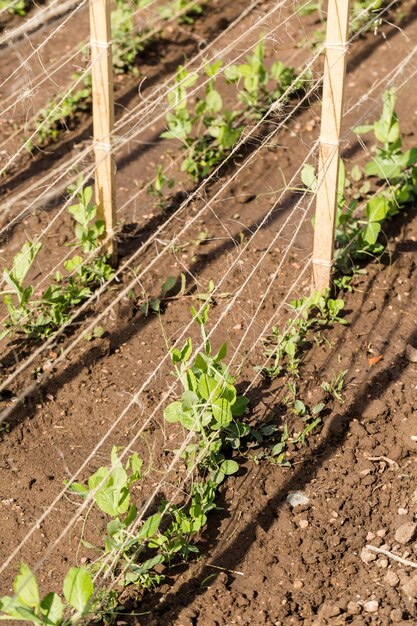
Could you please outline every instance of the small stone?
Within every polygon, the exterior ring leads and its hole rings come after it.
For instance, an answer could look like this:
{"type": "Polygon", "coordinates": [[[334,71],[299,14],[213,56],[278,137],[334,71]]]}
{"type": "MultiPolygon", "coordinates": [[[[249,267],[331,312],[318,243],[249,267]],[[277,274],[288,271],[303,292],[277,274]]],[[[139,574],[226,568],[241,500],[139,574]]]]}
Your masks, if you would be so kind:
{"type": "Polygon", "coordinates": [[[384,578],[384,582],[390,586],[394,588],[399,585],[399,578],[397,574],[393,571],[391,570],[386,573],[386,574],[384,578]]]}
{"type": "Polygon", "coordinates": [[[405,353],[408,361],[413,363],[417,363],[417,348],[413,347],[411,344],[407,344],[405,353]]]}
{"type": "Polygon", "coordinates": [[[361,606],[357,603],[359,602],[350,601],[347,605],[347,610],[348,614],[353,615],[357,615],[361,613],[361,606]]]}
{"type": "Polygon", "coordinates": [[[303,530],[307,528],[309,524],[308,520],[304,519],[303,519],[299,521],[299,528],[303,530]]]}
{"type": "Polygon", "coordinates": [[[395,608],[397,609],[393,609],[390,613],[390,618],[392,622],[397,623],[402,621],[404,616],[403,610],[399,608],[395,608]]]}
{"type": "Polygon", "coordinates": [[[370,551],[368,548],[364,547],[361,551],[360,556],[361,560],[365,563],[369,563],[376,560],[377,556],[374,552],[370,551]]]}
{"type": "Polygon", "coordinates": [[[403,516],[408,514],[408,509],[402,508],[400,507],[398,510],[398,515],[403,516]]]}
{"type": "Polygon", "coordinates": [[[377,566],[382,569],[387,569],[389,564],[388,559],[384,558],[378,559],[377,566]]]}
{"type": "Polygon", "coordinates": [[[398,528],[395,534],[395,541],[402,545],[406,545],[412,541],[415,538],[417,530],[417,524],[412,522],[407,522],[398,528]]]}
{"type": "Polygon", "coordinates": [[[379,529],[376,533],[377,536],[381,538],[385,537],[387,531],[385,530],[387,529],[379,529]]]}
{"type": "Polygon", "coordinates": [[[400,583],[402,586],[406,584],[410,581],[410,578],[406,571],[402,570],[404,569],[400,569],[396,571],[400,581],[400,583]]]}
{"type": "Polygon", "coordinates": [[[374,540],[376,536],[373,532],[369,531],[366,537],[366,541],[369,542],[373,541],[374,540]]]}
{"type": "Polygon", "coordinates": [[[402,586],[402,590],[405,595],[411,598],[417,599],[417,575],[415,575],[410,578],[408,582],[402,586]]]}
{"type": "Polygon", "coordinates": [[[298,590],[302,588],[304,585],[302,581],[300,580],[295,580],[293,584],[294,589],[298,590]]]}
{"type": "Polygon", "coordinates": [[[287,497],[287,501],[293,508],[299,506],[303,505],[307,505],[309,503],[309,499],[308,497],[304,492],[300,491],[297,491],[293,492],[289,492],[289,493],[287,497]]]}
{"type": "Polygon", "coordinates": [[[369,613],[374,613],[378,611],[379,605],[378,601],[376,600],[370,600],[366,602],[363,605],[364,610],[369,613]]]}
{"type": "Polygon", "coordinates": [[[339,615],[341,611],[339,607],[331,604],[326,603],[320,608],[318,616],[322,619],[328,620],[339,615]]]}

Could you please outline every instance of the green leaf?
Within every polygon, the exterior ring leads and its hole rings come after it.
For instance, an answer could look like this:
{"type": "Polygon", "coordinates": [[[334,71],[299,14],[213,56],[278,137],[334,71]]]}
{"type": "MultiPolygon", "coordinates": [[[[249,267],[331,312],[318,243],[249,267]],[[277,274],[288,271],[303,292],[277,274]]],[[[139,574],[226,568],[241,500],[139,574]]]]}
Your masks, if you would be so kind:
{"type": "Polygon", "coordinates": [[[36,577],[28,566],[23,561],[20,566],[19,574],[16,577],[13,584],[13,589],[19,602],[28,607],[35,609],[39,608],[40,600],[39,591],[36,577]]]}
{"type": "Polygon", "coordinates": [[[183,409],[186,411],[192,410],[199,402],[199,398],[197,394],[193,391],[188,389],[183,393],[182,398],[181,400],[183,409]]]}
{"type": "Polygon", "coordinates": [[[212,407],[213,415],[218,425],[222,427],[225,427],[229,425],[233,418],[230,403],[225,398],[220,398],[212,402],[212,407]]]}
{"type": "Polygon", "coordinates": [[[88,605],[94,591],[94,585],[91,577],[88,571],[82,567],[71,567],[65,578],[63,586],[63,591],[65,598],[70,605],[81,615],[85,614],[88,608],[88,605]]]}
{"type": "Polygon", "coordinates": [[[318,414],[324,409],[325,405],[325,403],[321,402],[314,406],[314,407],[312,410],[313,415],[317,415],[318,414]]]}
{"type": "Polygon", "coordinates": [[[367,226],[364,232],[363,237],[366,242],[371,245],[375,244],[378,238],[378,236],[381,230],[381,225],[377,222],[370,222],[367,226]]]}
{"type": "Polygon", "coordinates": [[[50,592],[42,600],[40,607],[43,614],[47,620],[46,624],[50,624],[59,625],[61,621],[63,616],[64,610],[63,604],[61,598],[55,593],[50,592]]]}
{"type": "Polygon", "coordinates": [[[211,402],[215,401],[216,399],[220,397],[222,390],[222,383],[214,379],[210,378],[208,374],[202,374],[199,380],[198,385],[198,391],[201,397],[206,401],[210,399],[211,402]]]}
{"type": "Polygon", "coordinates": [[[222,96],[215,90],[211,90],[206,96],[206,103],[207,109],[213,113],[217,113],[221,111],[223,106],[222,96]]]}
{"type": "Polygon", "coordinates": [[[238,417],[242,416],[245,412],[249,403],[249,399],[245,397],[241,396],[238,396],[235,401],[231,408],[232,414],[234,417],[238,417]]]}
{"type": "Polygon", "coordinates": [[[203,372],[207,372],[210,366],[211,364],[212,366],[213,361],[212,357],[211,357],[206,354],[202,353],[198,353],[194,361],[194,368],[195,368],[202,371],[203,372]]]}
{"type": "Polygon", "coordinates": [[[385,158],[381,156],[377,156],[365,166],[365,173],[369,176],[376,176],[380,178],[386,179],[390,179],[398,177],[401,173],[402,167],[401,162],[400,164],[395,156],[389,158],[385,158]]]}
{"type": "Polygon", "coordinates": [[[164,411],[164,417],[167,422],[171,423],[175,423],[181,420],[181,418],[183,411],[182,403],[177,401],[173,402],[166,407],[164,411]]]}
{"type": "Polygon", "coordinates": [[[86,186],[83,191],[83,195],[84,201],[85,206],[88,206],[90,203],[92,199],[93,195],[93,191],[92,186],[86,186]]]}
{"type": "Polygon", "coordinates": [[[158,530],[161,522],[162,518],[161,514],[157,513],[149,517],[145,522],[138,534],[138,539],[150,538],[154,536],[158,530]]]}
{"type": "Polygon", "coordinates": [[[237,462],[232,460],[226,460],[221,463],[220,467],[220,471],[222,472],[226,475],[231,475],[235,473],[239,470],[239,466],[237,462]]]}
{"type": "Polygon", "coordinates": [[[352,168],[351,172],[351,175],[352,179],[356,182],[358,182],[363,178],[363,174],[361,168],[357,165],[356,165],[352,168]]]}
{"type": "Polygon", "coordinates": [[[221,346],[218,352],[214,358],[213,357],[213,362],[216,363],[220,362],[221,361],[226,357],[227,351],[227,344],[225,341],[221,346]]]}
{"type": "Polygon", "coordinates": [[[374,127],[373,124],[368,124],[366,125],[360,125],[353,128],[353,132],[354,132],[357,134],[364,134],[368,133],[372,131],[374,127]]]}
{"type": "Polygon", "coordinates": [[[295,413],[299,415],[303,415],[306,413],[306,409],[305,405],[301,400],[297,399],[294,404],[294,409],[295,413]]]}
{"type": "MultiPolygon", "coordinates": [[[[84,500],[86,498],[89,492],[88,488],[82,484],[80,483],[73,483],[68,486],[68,491],[69,491],[76,494],[81,496],[84,500]]],[[[64,481],[64,484],[67,484],[68,481],[64,481]]]]}
{"type": "Polygon", "coordinates": [[[32,623],[32,624],[44,626],[44,621],[37,617],[33,609],[29,609],[12,598],[6,596],[0,600],[0,603],[5,601],[3,606],[0,605],[0,610],[4,611],[6,615],[0,615],[0,621],[7,621],[14,620],[27,621],[32,623]]]}
{"type": "Polygon", "coordinates": [[[21,285],[25,277],[36,257],[43,244],[39,243],[26,242],[23,246],[20,253],[15,256],[13,263],[13,273],[17,281],[21,285]]]}
{"type": "Polygon", "coordinates": [[[176,278],[171,276],[170,275],[164,283],[161,289],[163,297],[165,297],[167,293],[173,289],[175,287],[176,283],[176,278]]]}
{"type": "Polygon", "coordinates": [[[65,262],[64,265],[65,269],[69,272],[75,272],[81,269],[84,263],[84,260],[82,256],[76,255],[70,259],[65,262]]]}
{"type": "Polygon", "coordinates": [[[383,221],[386,217],[389,210],[389,207],[387,199],[381,196],[377,196],[370,199],[367,204],[366,209],[366,216],[370,222],[378,222],[383,221]]]}
{"type": "Polygon", "coordinates": [[[306,188],[313,192],[317,191],[317,183],[318,185],[317,177],[315,173],[315,170],[313,166],[308,164],[305,164],[301,172],[301,179],[306,188]]]}

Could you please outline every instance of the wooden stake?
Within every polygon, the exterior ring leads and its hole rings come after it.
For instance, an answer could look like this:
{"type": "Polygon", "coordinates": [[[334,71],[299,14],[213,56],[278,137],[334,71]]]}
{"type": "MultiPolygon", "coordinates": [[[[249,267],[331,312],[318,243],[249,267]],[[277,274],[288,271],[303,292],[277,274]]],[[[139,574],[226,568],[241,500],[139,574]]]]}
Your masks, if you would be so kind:
{"type": "Polygon", "coordinates": [[[330,286],[331,267],[333,258],[334,242],[335,219],[337,206],[337,192],[339,168],[341,119],[342,121],[346,67],[346,57],[348,33],[349,0],[329,0],[328,7],[325,62],[324,67],[322,114],[318,174],[318,184],[313,256],[313,288],[321,292],[330,286]]]}
{"type": "Polygon", "coordinates": [[[106,248],[113,264],[117,263],[117,251],[114,233],[116,218],[115,183],[115,162],[112,153],[112,142],[111,135],[114,125],[113,75],[111,37],[110,0],[90,0],[90,36],[92,72],[93,127],[94,131],[94,149],[96,166],[95,173],[95,188],[98,219],[105,221],[107,242],[106,248]]]}

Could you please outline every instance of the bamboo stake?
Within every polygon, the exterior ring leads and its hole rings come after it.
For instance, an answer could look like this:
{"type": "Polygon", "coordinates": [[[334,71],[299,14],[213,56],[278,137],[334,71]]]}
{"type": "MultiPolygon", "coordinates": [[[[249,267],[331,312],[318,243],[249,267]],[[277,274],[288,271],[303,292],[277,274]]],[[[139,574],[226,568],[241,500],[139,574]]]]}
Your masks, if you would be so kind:
{"type": "Polygon", "coordinates": [[[324,67],[322,114],[318,174],[318,183],[313,255],[313,288],[323,293],[330,285],[331,268],[333,259],[335,220],[337,205],[337,193],[339,169],[341,123],[342,119],[346,70],[346,58],[348,34],[349,0],[329,0],[328,7],[325,62],[324,67]]]}
{"type": "Polygon", "coordinates": [[[114,125],[113,74],[111,40],[110,0],[90,0],[90,37],[92,68],[93,130],[94,128],[94,150],[96,166],[95,171],[95,190],[98,219],[105,221],[107,241],[106,248],[112,263],[117,264],[117,250],[114,235],[116,220],[115,175],[115,163],[112,148],[111,135],[114,125]]]}

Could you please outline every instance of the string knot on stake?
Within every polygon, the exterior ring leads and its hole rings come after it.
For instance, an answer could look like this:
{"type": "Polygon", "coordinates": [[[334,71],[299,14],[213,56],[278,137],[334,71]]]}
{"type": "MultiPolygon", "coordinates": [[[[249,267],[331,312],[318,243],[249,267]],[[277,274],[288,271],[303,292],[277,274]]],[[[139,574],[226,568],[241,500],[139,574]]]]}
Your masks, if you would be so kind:
{"type": "Polygon", "coordinates": [[[312,264],[328,268],[331,268],[333,263],[334,262],[320,259],[312,259],[312,264]]]}
{"type": "Polygon", "coordinates": [[[346,43],[340,43],[326,42],[324,45],[325,49],[339,50],[340,52],[345,53],[348,49],[350,44],[346,43]]]}
{"type": "Polygon", "coordinates": [[[339,147],[341,142],[337,139],[333,139],[322,137],[321,136],[319,140],[321,145],[322,144],[338,147],[339,147]]]}
{"type": "Polygon", "coordinates": [[[107,41],[109,42],[103,41],[99,41],[94,39],[90,39],[90,46],[95,48],[107,50],[112,44],[112,41],[107,41]]]}
{"type": "Polygon", "coordinates": [[[102,150],[107,152],[111,152],[112,150],[112,146],[110,142],[98,141],[94,141],[94,149],[102,150]]]}

